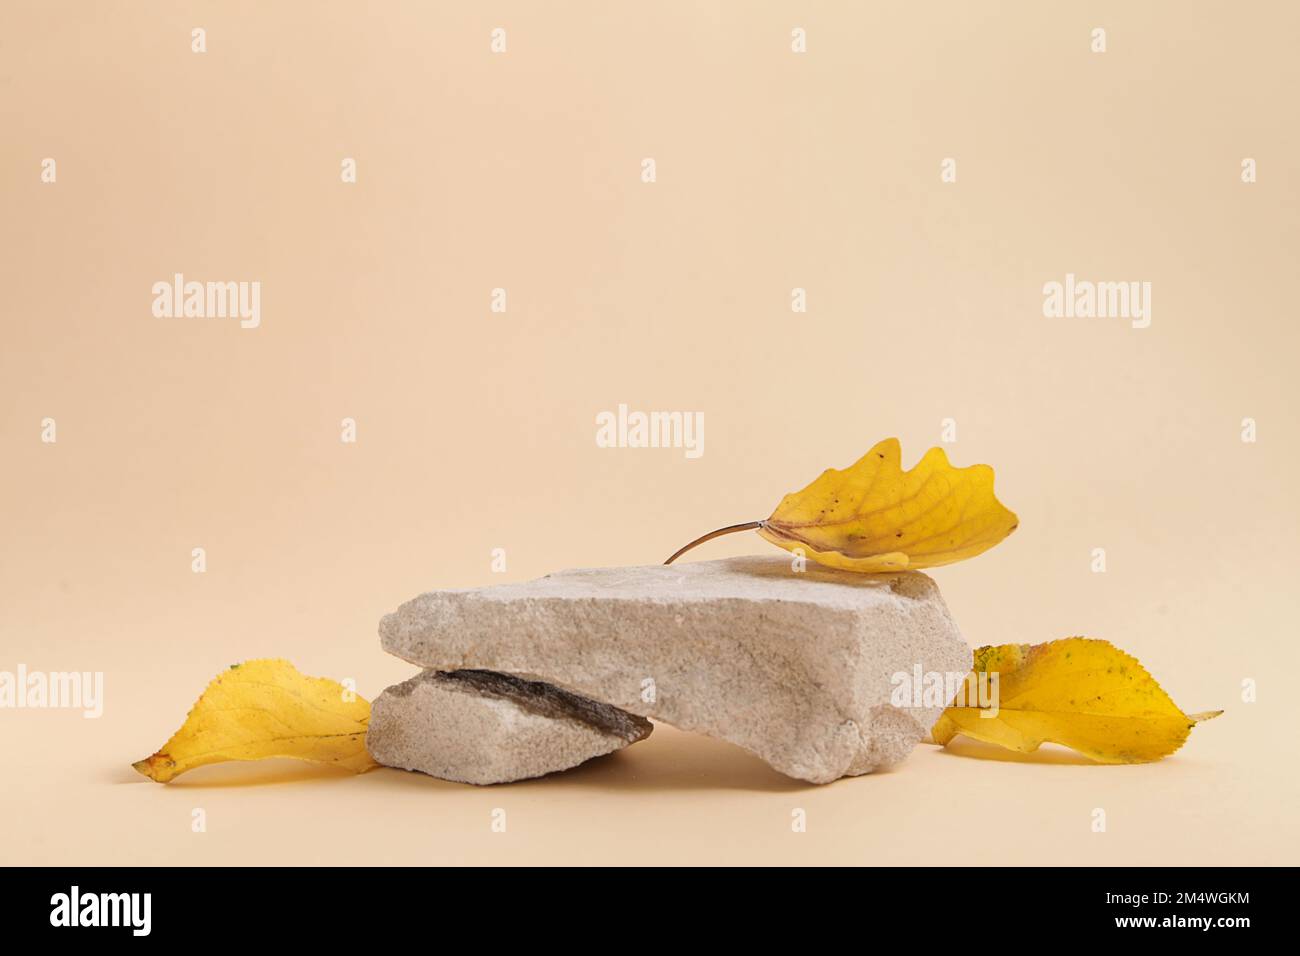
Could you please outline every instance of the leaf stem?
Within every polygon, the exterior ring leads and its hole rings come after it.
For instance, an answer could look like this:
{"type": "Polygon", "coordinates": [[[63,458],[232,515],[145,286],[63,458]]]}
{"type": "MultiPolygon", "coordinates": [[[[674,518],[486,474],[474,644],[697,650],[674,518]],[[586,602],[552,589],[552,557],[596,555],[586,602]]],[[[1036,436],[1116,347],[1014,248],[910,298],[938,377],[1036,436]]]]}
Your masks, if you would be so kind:
{"type": "Polygon", "coordinates": [[[756,529],[763,525],[764,521],[752,521],[725,527],[711,532],[697,538],[681,548],[665,561],[664,565],[669,565],[683,554],[701,544],[720,536],[737,532],[756,529]]]}

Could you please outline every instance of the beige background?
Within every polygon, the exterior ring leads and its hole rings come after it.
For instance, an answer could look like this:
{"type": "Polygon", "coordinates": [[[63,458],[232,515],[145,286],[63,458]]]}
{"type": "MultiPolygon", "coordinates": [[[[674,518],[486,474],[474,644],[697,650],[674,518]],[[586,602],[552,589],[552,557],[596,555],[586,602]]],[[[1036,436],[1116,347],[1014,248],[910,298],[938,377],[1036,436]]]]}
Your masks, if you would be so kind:
{"type": "MultiPolygon", "coordinates": [[[[104,670],[107,710],[98,722],[64,711],[0,711],[0,859],[7,863],[455,862],[1300,863],[1293,687],[1297,674],[1296,335],[1298,10],[1295,4],[359,3],[10,3],[0,6],[0,390],[0,669],[104,670]],[[784,779],[739,749],[661,727],[648,742],[560,777],[480,790],[386,770],[355,779],[286,762],[208,768],[162,788],[128,768],[168,737],[209,677],[235,660],[286,655],[308,673],[354,678],[368,697],[411,672],[377,648],[378,617],[423,589],[525,579],[567,566],[654,563],[698,532],[768,514],[782,494],[895,434],[913,463],[953,417],[955,463],[991,462],[1021,530],[985,557],[934,572],[970,643],[1035,642],[1076,633],[1107,638],[1140,657],[1186,710],[1228,709],[1173,758],[1147,767],[1095,767],[1054,749],[1033,758],[924,746],[894,772],[814,788],[784,779]],[[151,285],[178,271],[193,279],[262,281],[262,326],[151,317],[151,285]],[[596,448],[594,414],[618,405],[705,412],[706,454],[596,448]],[[1042,317],[1042,285],[1065,277],[1152,282],[1153,323],[1042,317]],[[494,286],[508,288],[508,314],[488,312],[494,286]],[[491,548],[507,548],[508,574],[490,573],[491,548]],[[508,29],[508,53],[488,52],[494,26],[508,29]],[[789,52],[793,27],[807,28],[809,53],[789,52]],[[358,420],[358,443],[339,442],[341,418],[358,420]],[[1108,53],[1089,52],[1092,27],[1107,29],[1108,53]],[[192,27],[207,28],[208,53],[190,52],[192,27]],[[790,312],[794,286],[808,289],[808,314],[790,312]],[[657,159],[658,182],[639,182],[641,158],[657,159]],[[190,550],[207,548],[208,573],[191,573],[190,550]],[[358,159],[359,182],[339,182],[345,156],[358,159]],[[1259,182],[1240,182],[1242,157],[1257,159],[1259,182]],[[57,159],[57,184],[40,183],[42,158],[57,159]],[[958,160],[958,182],[940,183],[942,158],[958,160]],[[57,445],[39,441],[45,416],[57,419],[57,445]],[[508,810],[508,833],[489,832],[495,807],[508,810]],[[1258,420],[1258,443],[1241,442],[1242,418],[1258,420]],[[791,833],[791,809],[807,810],[808,833],[791,833]],[[1089,831],[1094,807],[1108,812],[1108,833],[1089,831]],[[1094,547],[1107,549],[1108,572],[1091,573],[1094,547]],[[1258,703],[1241,702],[1244,678],[1258,680],[1258,703]],[[191,833],[191,809],[202,807],[209,830],[191,833]]],[[[698,558],[770,549],[753,534],[711,543],[698,558]]]]}

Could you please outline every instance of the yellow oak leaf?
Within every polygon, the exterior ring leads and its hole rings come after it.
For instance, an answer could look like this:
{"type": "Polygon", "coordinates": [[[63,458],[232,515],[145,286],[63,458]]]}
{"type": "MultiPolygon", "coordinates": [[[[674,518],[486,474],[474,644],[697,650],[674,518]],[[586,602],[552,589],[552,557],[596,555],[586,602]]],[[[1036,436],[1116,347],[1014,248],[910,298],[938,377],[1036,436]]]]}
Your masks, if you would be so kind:
{"type": "Polygon", "coordinates": [[[371,704],[333,680],[304,676],[286,660],[262,659],[235,665],[212,680],[190,711],[182,727],[153,755],[132,765],[137,771],[162,784],[193,768],[219,762],[289,757],[340,767],[360,774],[376,765],[364,746],[371,704]]]}
{"type": "Polygon", "coordinates": [[[1195,723],[1218,716],[1222,711],[1185,715],[1137,660],[1104,640],[1073,637],[1037,645],[984,646],[975,650],[973,669],[953,706],[948,707],[930,732],[934,742],[944,746],[959,734],[1025,754],[1036,750],[1045,741],[1060,743],[1100,763],[1139,763],[1157,760],[1180,749],[1195,723]]]}
{"type": "Polygon", "coordinates": [[[955,469],[941,448],[931,448],[916,466],[905,473],[901,467],[901,450],[897,438],[882,440],[854,464],[845,470],[829,469],[804,489],[786,495],[768,519],[727,527],[693,541],[668,559],[668,564],[694,546],[724,533],[753,529],[770,542],[831,567],[860,572],[890,572],[940,566],[980,554],[997,544],[1018,527],[1018,518],[995,498],[993,469],[985,464],[955,469]]]}

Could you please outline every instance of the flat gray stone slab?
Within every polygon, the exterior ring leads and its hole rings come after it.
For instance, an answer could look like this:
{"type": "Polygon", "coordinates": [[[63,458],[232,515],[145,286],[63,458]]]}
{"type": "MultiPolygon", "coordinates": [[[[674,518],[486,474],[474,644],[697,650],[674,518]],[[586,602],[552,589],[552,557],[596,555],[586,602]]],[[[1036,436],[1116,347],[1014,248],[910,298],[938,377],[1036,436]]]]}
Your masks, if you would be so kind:
{"type": "Polygon", "coordinates": [[[821,783],[882,768],[902,760],[938,719],[944,706],[895,706],[891,699],[899,672],[967,673],[973,656],[948,612],[933,580],[919,572],[867,576],[808,564],[805,572],[792,571],[790,558],[773,555],[661,566],[567,570],[531,582],[425,593],[383,618],[379,630],[385,651],[433,670],[484,669],[540,681],[619,709],[734,742],[789,776],[821,783]]]}
{"type": "Polygon", "coordinates": [[[571,768],[592,758],[618,750],[651,734],[650,721],[542,683],[485,671],[468,670],[449,673],[426,671],[383,692],[372,706],[366,745],[374,759],[387,766],[419,771],[451,781],[483,785],[521,780],[571,768]]]}

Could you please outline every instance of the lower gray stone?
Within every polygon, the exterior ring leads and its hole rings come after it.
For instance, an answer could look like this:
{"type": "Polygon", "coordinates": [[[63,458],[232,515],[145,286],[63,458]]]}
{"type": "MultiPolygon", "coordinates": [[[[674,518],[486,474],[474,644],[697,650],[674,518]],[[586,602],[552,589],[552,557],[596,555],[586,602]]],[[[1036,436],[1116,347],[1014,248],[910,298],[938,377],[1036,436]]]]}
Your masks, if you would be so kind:
{"type": "Polygon", "coordinates": [[[517,781],[571,768],[595,757],[614,752],[651,734],[652,723],[617,708],[582,697],[544,683],[479,669],[448,672],[426,671],[383,692],[372,706],[366,745],[375,760],[387,766],[420,771],[445,780],[481,785],[517,781]]]}

